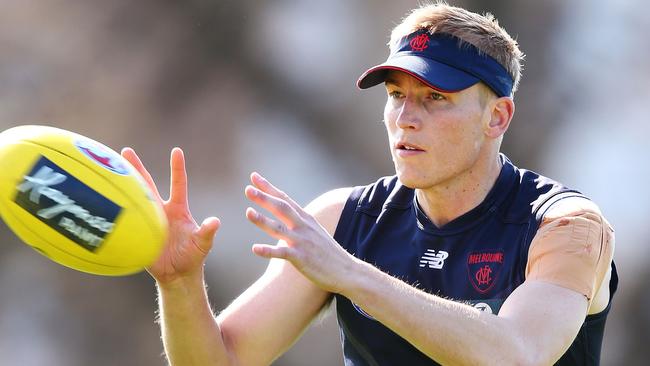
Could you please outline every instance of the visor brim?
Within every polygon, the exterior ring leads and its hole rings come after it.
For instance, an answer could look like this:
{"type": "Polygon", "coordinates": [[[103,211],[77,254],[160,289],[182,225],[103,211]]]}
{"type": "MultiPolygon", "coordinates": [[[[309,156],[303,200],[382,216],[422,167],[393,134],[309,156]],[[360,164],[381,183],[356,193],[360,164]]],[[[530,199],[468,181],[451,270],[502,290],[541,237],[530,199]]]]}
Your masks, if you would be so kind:
{"type": "Polygon", "coordinates": [[[361,89],[366,89],[384,82],[390,70],[400,71],[408,74],[416,78],[426,85],[436,90],[443,92],[457,92],[478,83],[480,79],[463,71],[440,62],[427,58],[416,55],[402,55],[392,58],[381,64],[373,67],[364,72],[358,80],[356,85],[361,89]]]}

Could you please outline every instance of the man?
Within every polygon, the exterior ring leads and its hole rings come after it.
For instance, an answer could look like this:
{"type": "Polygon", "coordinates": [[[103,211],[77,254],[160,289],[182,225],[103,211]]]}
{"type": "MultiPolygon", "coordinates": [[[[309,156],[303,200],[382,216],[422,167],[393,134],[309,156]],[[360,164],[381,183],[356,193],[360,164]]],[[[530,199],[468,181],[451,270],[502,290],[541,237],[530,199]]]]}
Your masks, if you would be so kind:
{"type": "Polygon", "coordinates": [[[518,169],[498,150],[514,113],[513,95],[519,81],[522,55],[515,41],[492,18],[440,3],[415,9],[393,30],[388,61],[365,72],[357,83],[362,89],[384,82],[388,96],[384,114],[396,176],[383,178],[368,186],[330,191],[303,208],[255,172],[244,192],[251,201],[273,213],[271,218],[249,207],[246,218],[279,241],[276,246],[255,244],[253,253],[271,259],[267,271],[215,319],[207,300],[202,269],[220,221],[210,217],[198,226],[188,209],[186,176],[182,151],[174,148],[171,155],[172,183],[170,200],[163,202],[145,168],[131,148],[122,153],[143,175],[163,204],[170,223],[170,240],[162,256],[149,270],[158,285],[163,343],[172,365],[267,365],[289,348],[330,300],[335,297],[346,365],[501,365],[598,364],[605,321],[617,280],[612,260],[613,232],[596,205],[579,193],[529,171],[518,169]]]}

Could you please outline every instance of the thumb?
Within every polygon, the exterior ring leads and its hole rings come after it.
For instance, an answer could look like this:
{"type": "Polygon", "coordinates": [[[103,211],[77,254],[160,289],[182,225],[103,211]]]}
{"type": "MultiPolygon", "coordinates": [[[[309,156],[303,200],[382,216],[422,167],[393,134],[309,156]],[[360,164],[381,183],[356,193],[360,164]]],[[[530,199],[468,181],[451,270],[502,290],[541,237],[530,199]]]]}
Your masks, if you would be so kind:
{"type": "Polygon", "coordinates": [[[211,249],[214,237],[221,225],[221,223],[219,219],[215,217],[209,217],[204,219],[196,233],[199,240],[199,247],[207,253],[211,249]]]}

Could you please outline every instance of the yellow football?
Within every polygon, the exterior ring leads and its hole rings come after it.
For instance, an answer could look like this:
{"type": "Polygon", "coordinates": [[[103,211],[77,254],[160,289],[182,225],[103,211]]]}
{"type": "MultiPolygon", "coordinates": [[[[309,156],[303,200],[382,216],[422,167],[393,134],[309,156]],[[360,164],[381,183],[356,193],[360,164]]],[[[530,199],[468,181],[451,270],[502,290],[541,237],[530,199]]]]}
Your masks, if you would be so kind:
{"type": "Polygon", "coordinates": [[[27,125],[11,128],[0,133],[0,216],[21,240],[55,262],[77,270],[93,274],[117,276],[139,272],[156,260],[165,242],[167,234],[167,223],[165,214],[138,172],[116,152],[102,144],[79,134],[48,126],[27,125]]]}

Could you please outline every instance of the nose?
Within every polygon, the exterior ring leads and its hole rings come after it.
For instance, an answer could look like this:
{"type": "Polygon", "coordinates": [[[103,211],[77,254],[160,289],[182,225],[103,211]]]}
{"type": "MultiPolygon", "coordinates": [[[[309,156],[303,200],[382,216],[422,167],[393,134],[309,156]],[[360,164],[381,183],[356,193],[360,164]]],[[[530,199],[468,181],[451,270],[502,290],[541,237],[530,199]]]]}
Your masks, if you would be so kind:
{"type": "Polygon", "coordinates": [[[397,126],[402,129],[419,129],[421,122],[419,117],[418,110],[417,99],[407,96],[400,107],[396,121],[397,126]]]}

